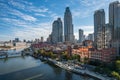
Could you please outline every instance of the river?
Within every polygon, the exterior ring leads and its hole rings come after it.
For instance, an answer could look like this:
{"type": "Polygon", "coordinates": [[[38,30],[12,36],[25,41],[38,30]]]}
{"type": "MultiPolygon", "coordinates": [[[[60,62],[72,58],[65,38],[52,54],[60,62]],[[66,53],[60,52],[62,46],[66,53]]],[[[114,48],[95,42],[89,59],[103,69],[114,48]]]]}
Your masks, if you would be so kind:
{"type": "Polygon", "coordinates": [[[23,56],[19,57],[15,57],[4,59],[0,59],[0,80],[96,80],[87,76],[84,76],[73,73],[60,68],[53,65],[47,63],[47,62],[39,60],[41,59],[36,59],[30,56],[26,56],[22,57],[23,56]]]}

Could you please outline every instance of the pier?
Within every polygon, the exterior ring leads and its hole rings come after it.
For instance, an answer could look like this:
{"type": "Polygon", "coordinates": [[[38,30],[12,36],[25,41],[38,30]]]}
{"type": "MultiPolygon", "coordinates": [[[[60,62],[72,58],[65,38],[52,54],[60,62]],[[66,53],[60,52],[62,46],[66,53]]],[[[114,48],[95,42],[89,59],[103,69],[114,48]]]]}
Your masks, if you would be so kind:
{"type": "Polygon", "coordinates": [[[7,52],[0,52],[0,58],[7,58],[8,56],[7,52]]]}

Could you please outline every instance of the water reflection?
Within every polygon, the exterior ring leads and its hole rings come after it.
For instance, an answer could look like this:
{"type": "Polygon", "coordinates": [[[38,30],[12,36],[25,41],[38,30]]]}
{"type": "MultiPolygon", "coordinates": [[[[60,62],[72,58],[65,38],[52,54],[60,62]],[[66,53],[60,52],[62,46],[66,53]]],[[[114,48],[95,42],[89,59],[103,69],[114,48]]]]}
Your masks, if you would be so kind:
{"type": "Polygon", "coordinates": [[[20,57],[8,58],[4,59],[0,59],[0,80],[25,80],[23,79],[32,80],[85,80],[83,79],[89,80],[89,78],[85,78],[80,75],[75,75],[77,74],[72,73],[60,68],[48,63],[44,61],[42,63],[40,59],[36,59],[32,57],[28,56],[22,56],[20,57]]]}
{"type": "Polygon", "coordinates": [[[66,79],[64,80],[72,80],[72,73],[67,71],[65,73],[65,77],[66,79]]]}
{"type": "Polygon", "coordinates": [[[4,58],[3,61],[4,59],[4,63],[8,61],[8,58],[4,58]]]}

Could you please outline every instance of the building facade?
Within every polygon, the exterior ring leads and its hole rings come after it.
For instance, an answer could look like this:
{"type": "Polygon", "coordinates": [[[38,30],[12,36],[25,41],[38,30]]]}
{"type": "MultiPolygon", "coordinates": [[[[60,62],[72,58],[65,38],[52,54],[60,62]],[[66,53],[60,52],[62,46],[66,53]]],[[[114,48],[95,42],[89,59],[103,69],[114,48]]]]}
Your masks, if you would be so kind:
{"type": "Polygon", "coordinates": [[[109,8],[109,23],[111,27],[112,31],[112,47],[115,47],[117,50],[117,54],[120,55],[120,5],[119,1],[115,1],[115,2],[110,3],[109,8]]]}
{"type": "Polygon", "coordinates": [[[105,14],[104,9],[100,9],[100,10],[95,11],[94,16],[94,42],[95,48],[100,49],[104,48],[105,42],[104,43],[105,39],[104,41],[104,35],[105,21],[105,14]]]}
{"type": "Polygon", "coordinates": [[[60,18],[59,18],[53,22],[52,29],[52,43],[64,42],[63,41],[63,27],[62,22],[60,18]]]}
{"type": "Polygon", "coordinates": [[[83,33],[84,33],[82,29],[79,29],[79,43],[82,43],[84,37],[83,33]]]}
{"type": "Polygon", "coordinates": [[[71,12],[69,8],[70,7],[66,7],[66,9],[64,15],[64,38],[65,42],[69,42],[73,43],[74,41],[74,34],[73,29],[72,16],[71,12]]]}
{"type": "Polygon", "coordinates": [[[94,34],[89,34],[88,36],[88,40],[94,41],[94,34]]]}
{"type": "Polygon", "coordinates": [[[112,47],[111,45],[112,35],[112,31],[111,33],[112,30],[109,24],[105,24],[105,48],[111,48],[112,47]]]}
{"type": "Polygon", "coordinates": [[[81,47],[77,49],[72,49],[72,53],[75,54],[81,55],[80,56],[80,57],[83,62],[84,58],[88,58],[90,62],[91,61],[94,61],[99,60],[101,62],[105,62],[106,63],[114,61],[116,58],[116,49],[114,48],[110,48],[104,49],[106,48],[99,50],[98,50],[92,47],[93,46],[89,46],[85,47],[86,46],[82,47],[81,47]]]}
{"type": "Polygon", "coordinates": [[[112,48],[110,48],[104,49],[106,48],[99,50],[95,50],[91,51],[91,53],[89,55],[89,59],[94,61],[97,60],[104,62],[107,62],[105,63],[110,62],[111,62],[115,60],[116,58],[116,49],[112,48]]]}

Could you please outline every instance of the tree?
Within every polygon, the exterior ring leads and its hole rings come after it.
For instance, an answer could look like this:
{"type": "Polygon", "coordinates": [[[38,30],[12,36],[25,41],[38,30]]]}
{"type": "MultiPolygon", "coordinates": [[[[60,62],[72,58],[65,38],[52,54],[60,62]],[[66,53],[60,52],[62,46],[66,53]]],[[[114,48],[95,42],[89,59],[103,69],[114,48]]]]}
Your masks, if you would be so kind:
{"type": "Polygon", "coordinates": [[[94,71],[97,72],[101,71],[100,70],[100,66],[96,66],[98,67],[95,67],[94,71]]]}
{"type": "Polygon", "coordinates": [[[84,59],[84,60],[85,65],[88,61],[88,58],[86,56],[84,59]]]}
{"type": "Polygon", "coordinates": [[[117,56],[116,59],[119,60],[120,60],[120,56],[117,56]]]}
{"type": "Polygon", "coordinates": [[[54,59],[58,56],[55,54],[51,54],[51,58],[54,59]]]}
{"type": "Polygon", "coordinates": [[[116,68],[120,73],[120,60],[118,60],[115,62],[116,68]]]}
{"type": "Polygon", "coordinates": [[[114,76],[117,80],[120,80],[120,76],[119,73],[118,73],[114,71],[111,73],[113,77],[114,76]]]}
{"type": "Polygon", "coordinates": [[[80,55],[76,55],[78,61],[80,62],[81,61],[80,58],[81,60],[80,55]]]}

